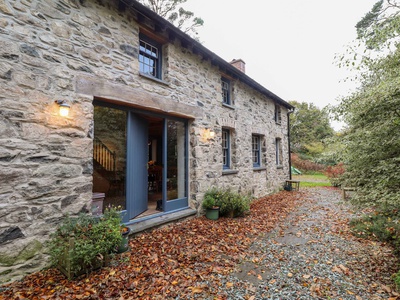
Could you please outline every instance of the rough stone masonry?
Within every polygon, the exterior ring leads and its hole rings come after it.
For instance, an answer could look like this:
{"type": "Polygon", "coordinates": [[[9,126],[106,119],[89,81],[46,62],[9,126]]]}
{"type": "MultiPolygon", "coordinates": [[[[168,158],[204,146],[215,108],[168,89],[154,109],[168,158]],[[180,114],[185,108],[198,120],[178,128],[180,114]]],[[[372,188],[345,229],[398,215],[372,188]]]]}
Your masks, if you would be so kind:
{"type": "Polygon", "coordinates": [[[237,79],[233,80],[234,108],[221,106],[221,69],[181,45],[177,39],[163,45],[163,82],[158,82],[139,75],[138,38],[141,27],[134,12],[117,10],[117,1],[37,0],[0,0],[0,282],[19,278],[25,274],[42,268],[47,264],[45,242],[65,213],[76,214],[86,209],[92,197],[93,99],[97,95],[129,105],[135,105],[165,113],[186,113],[190,117],[189,130],[189,205],[194,209],[199,209],[204,192],[212,186],[230,187],[241,192],[250,192],[257,198],[281,187],[289,172],[287,149],[287,109],[282,106],[282,123],[277,125],[274,119],[275,102],[237,79]],[[232,165],[235,172],[222,174],[221,127],[233,128],[232,153],[232,165]],[[251,141],[252,133],[262,136],[262,167],[255,171],[252,166],[251,141]],[[102,95],[91,94],[77,88],[82,79],[102,87],[102,95]],[[67,99],[71,105],[70,115],[66,118],[59,117],[56,99],[67,99]],[[283,164],[278,166],[275,162],[275,138],[282,139],[283,164]],[[215,128],[216,138],[209,140],[201,139],[204,127],[215,128]]]}

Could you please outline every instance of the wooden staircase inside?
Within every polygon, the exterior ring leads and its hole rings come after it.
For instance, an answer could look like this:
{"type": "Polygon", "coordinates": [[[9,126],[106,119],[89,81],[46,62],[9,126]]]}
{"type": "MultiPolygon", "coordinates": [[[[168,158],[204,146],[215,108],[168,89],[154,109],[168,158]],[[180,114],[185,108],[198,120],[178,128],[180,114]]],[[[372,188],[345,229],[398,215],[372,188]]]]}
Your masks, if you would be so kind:
{"type": "Polygon", "coordinates": [[[101,192],[106,194],[106,197],[113,196],[122,196],[125,194],[124,181],[124,177],[119,175],[116,168],[116,155],[115,151],[111,151],[100,139],[94,137],[93,150],[93,192],[101,192]]]}

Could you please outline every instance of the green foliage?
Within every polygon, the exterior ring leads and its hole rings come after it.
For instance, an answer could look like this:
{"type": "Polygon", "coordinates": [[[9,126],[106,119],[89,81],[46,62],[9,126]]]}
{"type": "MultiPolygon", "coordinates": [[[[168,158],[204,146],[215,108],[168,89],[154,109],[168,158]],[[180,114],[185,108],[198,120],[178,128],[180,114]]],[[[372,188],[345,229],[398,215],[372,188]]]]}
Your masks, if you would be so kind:
{"type": "Polygon", "coordinates": [[[356,25],[357,32],[358,36],[358,38],[361,38],[369,34],[373,34],[373,30],[371,33],[368,29],[372,26],[377,23],[379,15],[382,9],[383,0],[379,0],[373,7],[372,10],[365,15],[356,25]]]}
{"type": "Polygon", "coordinates": [[[218,191],[217,191],[213,189],[206,192],[202,203],[202,207],[205,209],[209,209],[213,208],[218,207],[217,201],[218,203],[219,201],[217,200],[219,196],[218,191]]]}
{"type": "Polygon", "coordinates": [[[343,157],[342,152],[343,154],[344,145],[342,141],[343,132],[337,132],[333,137],[325,139],[324,141],[324,145],[325,147],[322,153],[316,158],[313,160],[317,163],[325,165],[335,165],[340,162],[343,161],[343,157]]]}
{"type": "Polygon", "coordinates": [[[393,277],[397,290],[400,290],[400,271],[398,271],[393,277]]]}
{"type": "Polygon", "coordinates": [[[218,207],[220,206],[221,200],[224,194],[224,191],[214,187],[206,191],[202,204],[202,207],[205,209],[209,208],[218,207]]]}
{"type": "Polygon", "coordinates": [[[399,216],[396,214],[379,211],[378,213],[366,215],[360,218],[351,220],[350,225],[352,229],[354,235],[364,238],[371,238],[383,242],[390,243],[395,249],[398,255],[400,254],[400,231],[399,216]]]}
{"type": "Polygon", "coordinates": [[[85,214],[80,214],[77,218],[72,218],[68,216],[64,219],[62,223],[52,235],[49,244],[49,251],[51,258],[52,265],[57,266],[62,258],[68,257],[72,273],[77,273],[83,270],[89,269],[98,262],[102,260],[104,256],[114,251],[122,239],[120,228],[121,219],[118,211],[112,208],[106,210],[103,216],[97,217],[85,214]]]}
{"type": "Polygon", "coordinates": [[[400,42],[399,38],[400,22],[400,5],[395,1],[384,1],[378,3],[366,17],[357,25],[359,38],[371,51],[365,53],[361,60],[360,67],[361,73],[359,77],[361,87],[349,97],[344,98],[336,111],[349,126],[342,138],[342,142],[345,146],[343,153],[343,160],[347,167],[344,175],[345,185],[357,187],[357,194],[352,199],[355,203],[373,206],[383,209],[398,209],[400,205],[400,174],[399,170],[400,160],[400,42]]]}
{"type": "Polygon", "coordinates": [[[333,136],[334,135],[334,131],[330,125],[328,112],[324,109],[320,109],[313,104],[304,102],[290,101],[289,103],[297,108],[290,116],[290,132],[291,148],[293,152],[305,154],[312,157],[316,157],[321,154],[326,146],[324,140],[333,136]]]}
{"type": "Polygon", "coordinates": [[[159,15],[167,20],[186,33],[197,39],[197,28],[204,25],[204,21],[199,17],[195,17],[193,12],[184,9],[181,5],[187,2],[187,0],[138,0],[139,2],[148,7],[159,15]]]}
{"type": "Polygon", "coordinates": [[[304,144],[303,146],[307,153],[308,153],[313,157],[315,157],[322,153],[324,150],[324,146],[322,142],[316,141],[317,142],[312,142],[308,144],[304,144]]]}
{"type": "Polygon", "coordinates": [[[234,192],[228,189],[224,189],[212,188],[206,192],[203,202],[203,208],[209,208],[213,206],[217,206],[220,207],[220,215],[223,216],[235,217],[242,216],[250,210],[250,203],[252,198],[248,195],[242,195],[236,192],[234,192]]]}
{"type": "Polygon", "coordinates": [[[398,13],[400,6],[397,0],[379,0],[373,7],[356,25],[358,37],[358,39],[364,41],[364,42],[368,49],[376,49],[378,50],[390,46],[394,39],[398,38],[400,31],[400,17],[398,13]]]}

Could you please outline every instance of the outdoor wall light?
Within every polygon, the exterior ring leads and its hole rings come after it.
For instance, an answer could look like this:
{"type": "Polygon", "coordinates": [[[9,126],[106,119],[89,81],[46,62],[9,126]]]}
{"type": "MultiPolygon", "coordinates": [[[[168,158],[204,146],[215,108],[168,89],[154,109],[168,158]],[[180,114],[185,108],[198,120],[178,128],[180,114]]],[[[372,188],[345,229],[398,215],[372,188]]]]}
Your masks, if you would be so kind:
{"type": "Polygon", "coordinates": [[[59,106],[59,112],[60,116],[65,117],[67,117],[69,113],[70,105],[65,102],[67,101],[63,100],[57,100],[55,101],[59,106]]]}
{"type": "Polygon", "coordinates": [[[213,139],[215,136],[215,132],[212,130],[208,128],[207,128],[205,129],[204,130],[203,135],[204,139],[209,140],[209,139],[213,139]]]}

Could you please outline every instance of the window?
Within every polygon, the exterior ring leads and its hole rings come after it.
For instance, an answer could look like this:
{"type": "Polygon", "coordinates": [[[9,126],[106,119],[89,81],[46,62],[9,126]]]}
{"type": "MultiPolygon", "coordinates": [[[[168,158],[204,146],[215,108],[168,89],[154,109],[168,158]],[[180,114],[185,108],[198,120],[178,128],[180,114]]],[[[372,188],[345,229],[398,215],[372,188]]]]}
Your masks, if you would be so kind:
{"type": "Polygon", "coordinates": [[[274,119],[277,124],[281,124],[281,107],[279,105],[275,105],[275,108],[274,119]]]}
{"type": "Polygon", "coordinates": [[[142,35],[140,35],[139,59],[140,73],[151,76],[156,78],[161,79],[161,48],[159,44],[153,41],[142,35]]]}
{"type": "Polygon", "coordinates": [[[282,149],[281,140],[280,138],[276,138],[275,140],[276,154],[276,164],[277,166],[281,166],[282,164],[282,149]]]}
{"type": "Polygon", "coordinates": [[[261,139],[259,135],[253,135],[252,138],[252,153],[253,167],[260,167],[261,165],[260,155],[260,151],[261,145],[260,146],[261,139]]]}
{"type": "Polygon", "coordinates": [[[230,144],[230,130],[228,129],[223,129],[222,132],[222,143],[223,161],[223,169],[230,169],[230,153],[231,149],[230,144]]]}
{"type": "Polygon", "coordinates": [[[222,90],[222,97],[223,103],[228,105],[232,105],[231,100],[231,84],[229,80],[225,78],[221,78],[222,90]]]}

